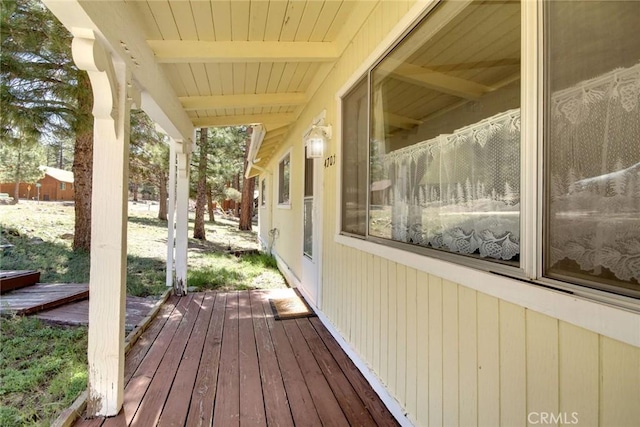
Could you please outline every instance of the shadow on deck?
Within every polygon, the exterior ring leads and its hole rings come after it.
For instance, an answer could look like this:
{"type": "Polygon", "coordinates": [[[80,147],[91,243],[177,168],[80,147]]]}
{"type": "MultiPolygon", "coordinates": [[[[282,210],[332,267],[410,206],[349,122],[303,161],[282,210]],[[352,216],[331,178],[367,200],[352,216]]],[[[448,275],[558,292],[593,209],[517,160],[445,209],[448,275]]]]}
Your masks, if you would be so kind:
{"type": "Polygon", "coordinates": [[[398,425],[395,420],[355,366],[316,317],[275,321],[268,300],[293,290],[194,293],[182,298],[171,297],[127,355],[125,366],[125,390],[123,410],[114,418],[79,419],[75,426],[118,426],[187,425],[312,426],[316,425],[355,426],[398,425]]]}

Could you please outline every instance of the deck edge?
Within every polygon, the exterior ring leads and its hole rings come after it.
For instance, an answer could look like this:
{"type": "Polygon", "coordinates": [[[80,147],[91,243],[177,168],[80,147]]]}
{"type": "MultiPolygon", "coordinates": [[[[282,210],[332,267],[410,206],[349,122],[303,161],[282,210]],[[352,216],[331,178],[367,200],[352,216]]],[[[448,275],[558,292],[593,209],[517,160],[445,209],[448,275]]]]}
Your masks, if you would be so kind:
{"type": "MultiPolygon", "coordinates": [[[[125,339],[125,354],[130,350],[141,335],[147,328],[169,296],[170,296],[173,289],[169,288],[161,295],[159,300],[154,305],[147,316],[129,333],[125,339]]],[[[75,401],[56,418],[51,425],[51,427],[67,427],[72,426],[75,421],[82,415],[86,407],[88,394],[88,390],[85,390],[77,397],[75,401]]]]}

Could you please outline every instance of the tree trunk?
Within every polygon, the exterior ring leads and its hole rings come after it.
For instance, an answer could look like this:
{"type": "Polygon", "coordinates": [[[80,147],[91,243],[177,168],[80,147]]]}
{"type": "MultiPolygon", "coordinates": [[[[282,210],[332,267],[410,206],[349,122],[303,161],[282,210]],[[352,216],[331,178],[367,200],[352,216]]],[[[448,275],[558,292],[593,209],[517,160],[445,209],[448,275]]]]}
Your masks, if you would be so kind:
{"type": "Polygon", "coordinates": [[[14,193],[13,197],[14,199],[13,203],[16,204],[19,202],[19,186],[21,178],[21,161],[22,147],[21,144],[18,150],[18,155],[17,162],[15,166],[15,171],[14,180],[15,184],[14,189],[14,193]]]}
{"type": "Polygon", "coordinates": [[[207,185],[207,202],[208,210],[209,222],[215,223],[214,208],[212,197],[212,189],[210,185],[207,185]]]}
{"type": "Polygon", "coordinates": [[[159,173],[159,208],[158,219],[165,221],[167,221],[168,214],[167,201],[168,196],[167,183],[168,179],[165,173],[159,173]]]}
{"type": "Polygon", "coordinates": [[[137,183],[133,183],[132,186],[133,200],[134,202],[138,202],[138,185],[137,183]]]}
{"type": "Polygon", "coordinates": [[[201,128],[200,133],[200,155],[198,169],[198,175],[197,194],[195,214],[194,233],[193,237],[196,239],[206,240],[206,236],[204,223],[204,219],[206,200],[206,175],[207,159],[208,133],[207,128],[201,128]]]}
{"type": "MultiPolygon", "coordinates": [[[[235,216],[238,217],[240,216],[240,203],[234,200],[234,204],[235,216]]],[[[240,191],[241,190],[240,185],[240,174],[236,174],[235,179],[234,188],[235,188],[240,191]]]]}
{"type": "Polygon", "coordinates": [[[91,243],[91,208],[92,186],[93,154],[93,121],[92,117],[93,95],[90,81],[87,73],[81,72],[78,76],[78,111],[86,116],[86,126],[80,126],[76,131],[76,136],[74,152],[74,159],[72,169],[74,176],[74,189],[75,223],[73,249],[90,251],[91,243]]]}
{"type": "Polygon", "coordinates": [[[74,180],[75,223],[73,249],[90,251],[91,243],[91,208],[92,186],[93,141],[93,132],[92,130],[76,137],[73,168],[74,180]]]}
{"type": "MultiPolygon", "coordinates": [[[[254,192],[255,182],[254,178],[245,178],[243,182],[240,217],[239,224],[239,230],[252,230],[252,221],[254,198],[254,192]]],[[[245,176],[248,166],[248,156],[251,140],[250,136],[247,138],[244,163],[244,172],[243,177],[245,176]]]]}

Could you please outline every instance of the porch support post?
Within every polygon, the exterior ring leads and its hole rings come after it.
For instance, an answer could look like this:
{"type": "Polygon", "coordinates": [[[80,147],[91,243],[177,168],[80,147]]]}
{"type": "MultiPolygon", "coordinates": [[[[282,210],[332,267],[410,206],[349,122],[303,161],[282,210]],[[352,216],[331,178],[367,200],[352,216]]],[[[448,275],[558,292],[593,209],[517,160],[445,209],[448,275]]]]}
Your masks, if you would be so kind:
{"type": "Polygon", "coordinates": [[[175,259],[175,220],[176,198],[176,142],[171,138],[169,142],[170,147],[169,160],[169,189],[168,194],[169,198],[168,205],[168,229],[167,250],[166,273],[166,287],[172,287],[174,283],[175,259]]]}
{"type": "Polygon", "coordinates": [[[189,176],[191,145],[188,139],[184,139],[178,148],[177,157],[177,197],[176,220],[176,247],[175,258],[176,278],[174,286],[174,293],[177,295],[186,295],[187,289],[187,266],[188,232],[189,176]]]}
{"type": "Polygon", "coordinates": [[[88,71],[94,96],[94,128],[91,247],[88,355],[88,389],[87,412],[89,416],[117,416],[123,402],[124,382],[124,332],[126,285],[127,225],[128,201],[128,172],[130,105],[134,97],[129,71],[124,63],[115,58],[104,48],[91,31],[84,31],[81,37],[74,37],[72,45],[73,57],[79,68],[88,71]]]}

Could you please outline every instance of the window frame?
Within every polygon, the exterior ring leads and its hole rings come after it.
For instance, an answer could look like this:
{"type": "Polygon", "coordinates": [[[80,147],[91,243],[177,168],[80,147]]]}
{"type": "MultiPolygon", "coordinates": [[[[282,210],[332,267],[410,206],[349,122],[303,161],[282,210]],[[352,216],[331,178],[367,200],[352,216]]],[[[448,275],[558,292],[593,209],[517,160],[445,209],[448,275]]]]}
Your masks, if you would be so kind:
{"type": "MultiPolygon", "coordinates": [[[[565,310],[558,306],[554,298],[560,295],[568,295],[575,301],[588,301],[598,306],[598,310],[605,304],[614,310],[616,319],[620,314],[620,308],[640,314],[640,299],[630,296],[545,277],[543,273],[543,252],[544,184],[543,161],[544,149],[542,140],[544,125],[544,87],[545,52],[540,48],[545,46],[543,1],[521,1],[521,9],[521,182],[520,235],[521,252],[520,266],[516,267],[412,245],[373,237],[368,235],[368,223],[365,236],[355,236],[342,232],[342,163],[343,147],[340,139],[339,175],[336,184],[337,199],[334,242],[385,258],[484,292],[491,288],[489,294],[531,308],[531,301],[525,296],[531,288],[542,292],[541,310],[562,319],[567,317],[565,310]],[[511,289],[494,289],[490,282],[504,276],[510,283],[511,289]],[[483,278],[478,283],[466,277],[475,273],[482,274],[483,278]],[[524,287],[527,291],[520,295],[515,295],[516,289],[524,287]]],[[[435,0],[426,4],[414,6],[369,56],[354,72],[336,94],[337,116],[342,131],[343,99],[363,77],[371,84],[370,74],[372,69],[388,55],[442,0],[435,0]]],[[[601,327],[583,313],[568,317],[576,320],[568,320],[610,336],[619,336],[622,341],[640,343],[640,337],[628,335],[630,324],[640,325],[640,320],[633,315],[622,323],[614,322],[623,332],[601,327]]],[[[367,207],[370,196],[367,190],[367,207]]]]}
{"type": "Polygon", "coordinates": [[[266,183],[267,179],[265,176],[260,182],[260,207],[262,208],[266,208],[267,202],[266,195],[267,181],[266,183]]]}
{"type": "MultiPolygon", "coordinates": [[[[340,201],[338,208],[339,221],[337,221],[338,234],[376,243],[382,245],[474,268],[526,280],[530,278],[523,266],[521,249],[521,260],[518,266],[508,264],[497,261],[431,248],[369,235],[369,219],[370,191],[366,190],[366,226],[364,235],[353,234],[342,231],[342,190],[339,186],[340,201]]],[[[372,88],[372,71],[399,45],[404,41],[414,28],[420,24],[443,0],[436,0],[431,3],[414,19],[410,20],[398,34],[388,41],[388,46],[370,55],[370,62],[364,62],[359,70],[359,74],[354,74],[350,80],[341,88],[336,97],[338,101],[338,116],[342,119],[343,110],[342,105],[343,100],[364,78],[366,82],[368,103],[370,107],[372,88]]],[[[520,244],[521,248],[530,242],[523,240],[523,207],[521,194],[520,226],[521,230],[520,244]]],[[[521,129],[521,193],[523,188],[523,149],[524,143],[521,129]]],[[[525,103],[524,95],[530,90],[521,83],[520,108],[522,109],[525,103]]],[[[367,145],[367,181],[369,180],[370,168],[370,146],[367,145]]],[[[521,11],[521,35],[524,31],[524,13],[521,11]]],[[[369,110],[367,127],[369,133],[371,126],[371,114],[369,110]]],[[[521,50],[521,64],[524,60],[524,51],[521,50]]],[[[524,8],[525,3],[530,3],[523,0],[520,6],[524,8]]],[[[342,179],[342,165],[340,164],[340,174],[342,179]]],[[[524,73],[521,68],[521,80],[524,73]]],[[[403,23],[402,20],[396,27],[403,23]]],[[[468,4],[473,0],[467,0],[468,4]]],[[[344,148],[340,143],[340,149],[344,148]]],[[[341,150],[341,157],[344,155],[341,150]]],[[[341,124],[341,132],[343,128],[341,124]]]]}
{"type": "Polygon", "coordinates": [[[292,194],[291,189],[291,179],[292,173],[291,169],[292,165],[291,154],[292,152],[290,148],[279,158],[278,162],[277,177],[278,175],[277,186],[278,189],[277,194],[276,204],[278,208],[285,209],[291,209],[291,198],[292,194]],[[284,178],[281,174],[281,165],[287,157],[288,158],[289,172],[289,176],[288,201],[284,202],[279,201],[281,200],[283,186],[284,178]]]}

